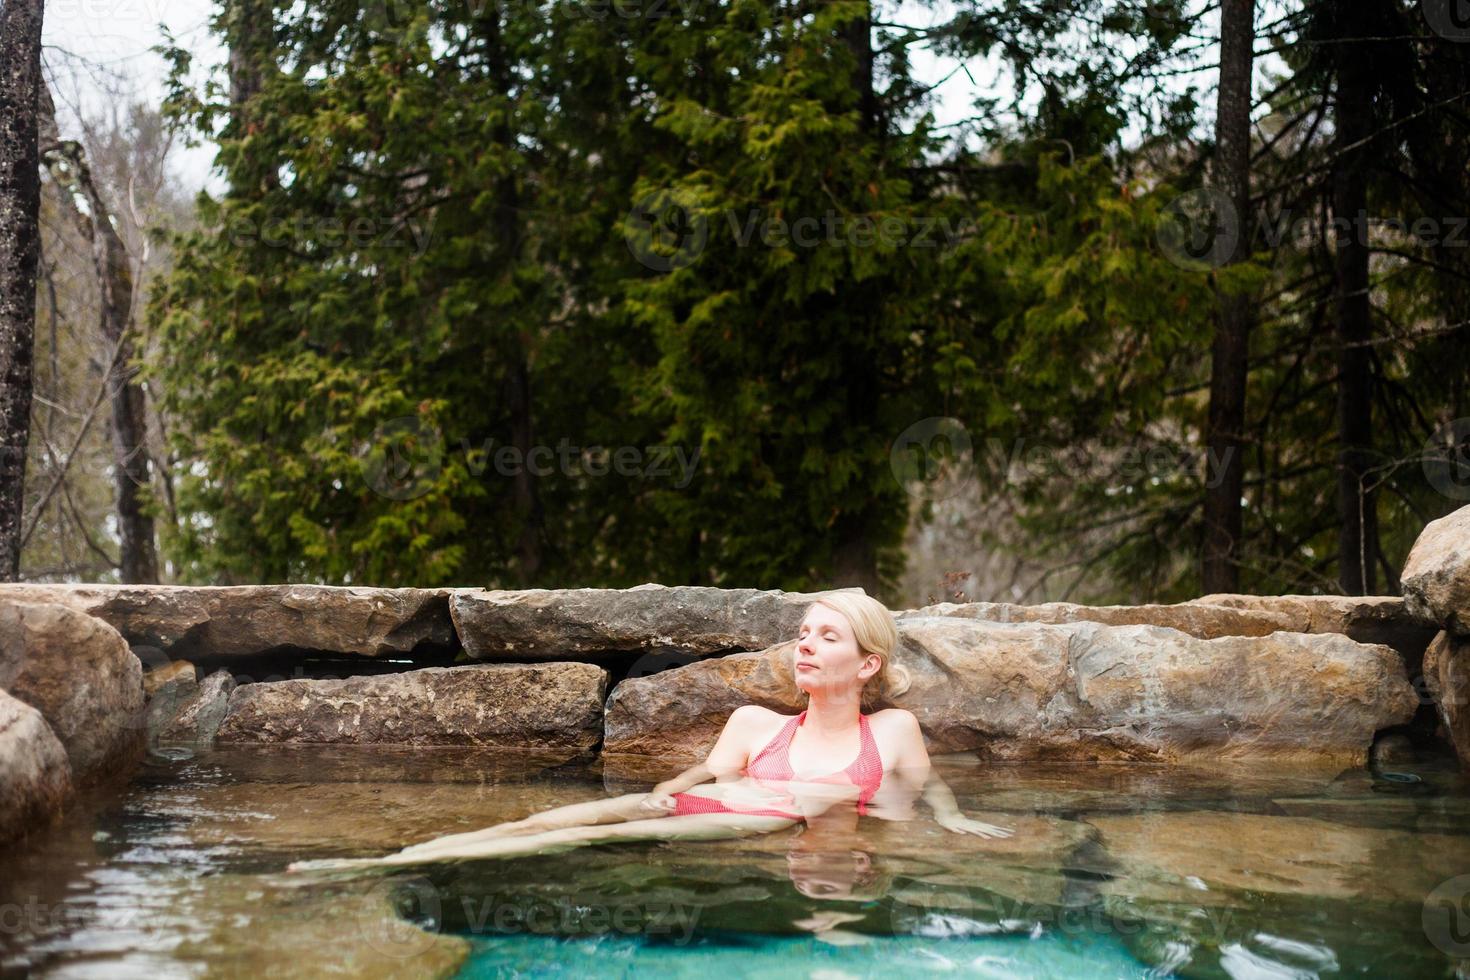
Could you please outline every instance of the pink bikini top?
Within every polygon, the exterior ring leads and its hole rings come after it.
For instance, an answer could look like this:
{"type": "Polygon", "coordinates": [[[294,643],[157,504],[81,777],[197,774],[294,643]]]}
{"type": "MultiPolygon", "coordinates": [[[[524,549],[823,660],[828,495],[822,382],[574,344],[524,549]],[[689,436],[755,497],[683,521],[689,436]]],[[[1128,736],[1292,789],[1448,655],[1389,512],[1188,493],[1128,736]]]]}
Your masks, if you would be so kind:
{"type": "MultiPolygon", "coordinates": [[[[844,777],[861,789],[856,809],[860,815],[866,813],[866,805],[880,786],[884,773],[882,761],[866,715],[859,715],[860,750],[854,762],[844,769],[824,776],[802,779],[809,782],[838,782],[844,777]]],[[[789,748],[797,730],[808,714],[804,711],[790,720],[747,766],[746,774],[761,781],[793,781],[796,777],[789,760],[789,748]]]]}

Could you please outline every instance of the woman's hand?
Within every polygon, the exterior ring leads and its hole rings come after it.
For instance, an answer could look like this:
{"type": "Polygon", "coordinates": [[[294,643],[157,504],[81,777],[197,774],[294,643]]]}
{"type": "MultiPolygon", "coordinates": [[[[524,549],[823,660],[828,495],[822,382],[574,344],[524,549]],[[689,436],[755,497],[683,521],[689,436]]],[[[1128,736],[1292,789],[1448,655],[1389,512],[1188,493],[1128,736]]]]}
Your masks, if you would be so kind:
{"type": "Polygon", "coordinates": [[[672,795],[678,790],[669,783],[665,782],[656,785],[639,804],[640,808],[655,814],[670,814],[677,808],[677,802],[672,795]]]}
{"type": "Polygon", "coordinates": [[[1013,836],[1013,829],[993,825],[969,818],[960,813],[949,813],[947,814],[936,814],[936,822],[947,830],[957,833],[965,833],[987,838],[1003,838],[1013,836]]]}

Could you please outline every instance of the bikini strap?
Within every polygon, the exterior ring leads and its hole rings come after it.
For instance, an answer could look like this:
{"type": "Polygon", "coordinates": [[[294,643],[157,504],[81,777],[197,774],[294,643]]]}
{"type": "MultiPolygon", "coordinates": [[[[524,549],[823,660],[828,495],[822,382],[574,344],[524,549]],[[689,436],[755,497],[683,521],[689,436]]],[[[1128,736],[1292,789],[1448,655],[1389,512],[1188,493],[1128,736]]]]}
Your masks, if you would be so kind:
{"type": "Polygon", "coordinates": [[[780,766],[787,774],[783,777],[779,773],[765,774],[770,778],[790,778],[791,771],[787,752],[797,729],[808,713],[804,710],[799,715],[788,720],[749,763],[746,770],[748,773],[774,753],[779,752],[779,757],[771,761],[780,766]]]}
{"type": "Polygon", "coordinates": [[[874,795],[881,784],[884,775],[882,760],[870,728],[867,716],[860,713],[860,733],[861,745],[858,757],[848,771],[848,777],[861,789],[857,806],[859,814],[866,814],[866,802],[874,795]]]}

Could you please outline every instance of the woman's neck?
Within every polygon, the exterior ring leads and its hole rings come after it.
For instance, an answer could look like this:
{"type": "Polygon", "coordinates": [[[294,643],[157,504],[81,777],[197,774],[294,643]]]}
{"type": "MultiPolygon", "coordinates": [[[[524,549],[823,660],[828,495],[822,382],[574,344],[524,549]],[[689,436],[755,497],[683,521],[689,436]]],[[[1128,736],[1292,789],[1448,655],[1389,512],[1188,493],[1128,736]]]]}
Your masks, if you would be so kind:
{"type": "Polygon", "coordinates": [[[823,735],[841,735],[859,726],[860,700],[856,693],[847,693],[831,696],[815,690],[810,695],[804,724],[813,728],[823,735]]]}

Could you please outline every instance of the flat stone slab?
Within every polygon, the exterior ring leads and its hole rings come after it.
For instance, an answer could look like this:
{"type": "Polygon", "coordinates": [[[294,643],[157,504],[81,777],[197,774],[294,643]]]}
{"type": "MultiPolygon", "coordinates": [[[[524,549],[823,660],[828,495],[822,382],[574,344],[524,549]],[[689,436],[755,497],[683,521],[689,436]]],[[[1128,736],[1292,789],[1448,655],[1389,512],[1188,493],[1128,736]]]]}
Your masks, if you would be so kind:
{"type": "Polygon", "coordinates": [[[701,655],[733,650],[759,650],[795,635],[805,611],[820,594],[683,586],[670,587],[651,583],[628,589],[525,590],[517,591],[455,590],[450,598],[451,614],[465,651],[473,658],[560,659],[587,653],[626,652],[640,654],[655,650],[701,655]]]}
{"type": "Polygon", "coordinates": [[[97,617],[118,630],[141,655],[175,659],[246,657],[284,648],[379,657],[406,655],[423,643],[450,648],[457,643],[448,608],[448,590],[341,587],[302,585],[231,586],[213,587],[102,585],[0,585],[0,598],[60,603],[97,617]]]}
{"type": "Polygon", "coordinates": [[[1406,603],[1411,613],[1458,636],[1470,638],[1470,506],[1466,506],[1444,517],[1429,523],[1416,541],[1406,561],[1401,578],[1406,603]]]}
{"type": "MultiPolygon", "coordinates": [[[[1384,646],[1360,644],[1344,636],[1288,633],[1203,640],[1175,630],[1145,626],[1007,624],[943,617],[901,619],[902,649],[894,661],[910,674],[911,686],[891,701],[916,713],[934,753],[975,750],[991,760],[1128,760],[1163,762],[1262,758],[1322,765],[1362,764],[1375,731],[1410,720],[1418,703],[1398,654],[1384,646]]],[[[793,640],[759,652],[709,659],[650,676],[628,678],[614,689],[607,708],[605,751],[696,761],[711,747],[729,714],[741,704],[756,703],[791,714],[805,703],[793,680],[793,640]]]]}
{"type": "Polygon", "coordinates": [[[229,694],[227,713],[216,737],[219,742],[301,742],[346,744],[475,745],[505,749],[560,749],[572,757],[595,747],[600,737],[607,673],[594,665],[576,663],[480,665],[421,669],[392,674],[362,675],[341,679],[300,679],[240,685],[229,694]]]}
{"type": "Polygon", "coordinates": [[[1272,613],[1289,617],[1288,631],[1315,634],[1338,633],[1363,643],[1383,644],[1398,650],[1411,664],[1418,661],[1437,630],[1410,609],[1402,597],[1394,596],[1287,595],[1281,596],[1263,596],[1239,594],[1211,594],[1184,604],[1222,606],[1243,611],[1272,613]]]}
{"type": "Polygon", "coordinates": [[[1276,631],[1296,631],[1297,620],[1286,613],[1266,608],[1250,609],[1200,603],[1156,604],[1133,606],[1090,606],[1061,602],[1027,605],[1007,603],[973,602],[969,603],[941,603],[895,614],[898,619],[942,616],[1005,623],[1034,623],[1057,624],[1093,622],[1109,625],[1147,625],[1168,627],[1206,640],[1226,636],[1264,636],[1276,631]]]}

